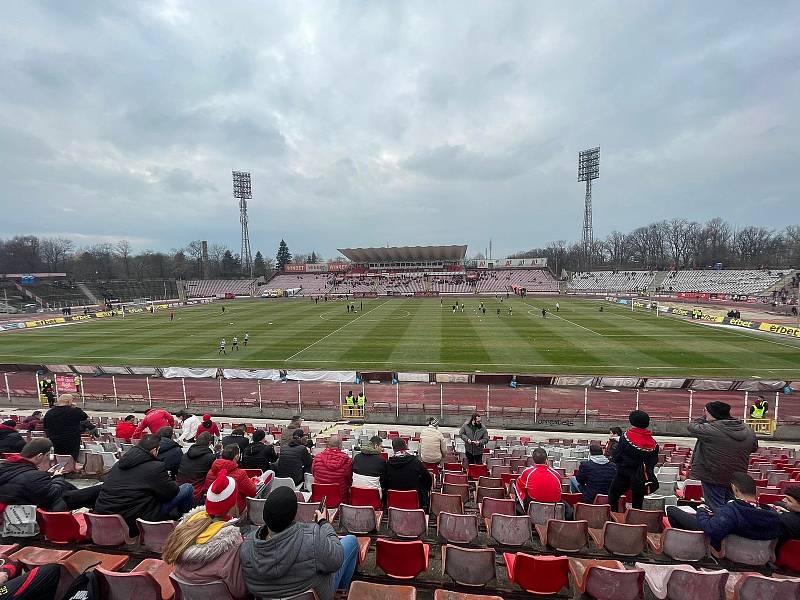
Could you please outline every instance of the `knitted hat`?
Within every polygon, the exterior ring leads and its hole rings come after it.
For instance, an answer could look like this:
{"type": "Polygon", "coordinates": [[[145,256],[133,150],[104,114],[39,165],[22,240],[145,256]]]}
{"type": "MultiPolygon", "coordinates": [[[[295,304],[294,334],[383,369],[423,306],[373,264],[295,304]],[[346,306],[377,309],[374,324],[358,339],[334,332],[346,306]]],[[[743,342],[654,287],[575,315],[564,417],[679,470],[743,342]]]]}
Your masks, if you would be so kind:
{"type": "Polygon", "coordinates": [[[711,401],[704,406],[706,410],[713,418],[718,420],[731,419],[731,413],[730,415],[731,406],[725,402],[717,401],[711,401]]]}
{"type": "Polygon", "coordinates": [[[212,516],[224,516],[237,504],[237,488],[236,481],[232,478],[227,476],[227,469],[222,469],[208,490],[206,497],[205,508],[207,513],[212,516]]]}
{"type": "Polygon", "coordinates": [[[203,421],[210,421],[211,419],[211,418],[210,414],[204,414],[202,418],[203,421]]]}
{"type": "Polygon", "coordinates": [[[305,434],[305,432],[301,429],[297,429],[293,432],[292,437],[295,438],[303,438],[305,434]]]}
{"type": "Polygon", "coordinates": [[[263,516],[264,522],[270,531],[278,533],[284,530],[292,524],[297,513],[298,505],[297,499],[294,491],[288,487],[282,486],[274,490],[268,495],[263,508],[263,516]]]}
{"type": "Polygon", "coordinates": [[[650,419],[648,413],[638,410],[633,410],[629,415],[629,421],[632,426],[642,429],[646,429],[649,425],[650,419]]]}

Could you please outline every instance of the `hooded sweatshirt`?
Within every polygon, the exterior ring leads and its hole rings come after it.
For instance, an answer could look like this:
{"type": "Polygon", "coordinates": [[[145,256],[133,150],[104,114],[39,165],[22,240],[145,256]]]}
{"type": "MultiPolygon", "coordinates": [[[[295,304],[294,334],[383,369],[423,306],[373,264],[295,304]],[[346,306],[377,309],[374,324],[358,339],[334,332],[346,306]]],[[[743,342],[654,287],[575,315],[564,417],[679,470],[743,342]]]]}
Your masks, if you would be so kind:
{"type": "Polygon", "coordinates": [[[699,508],[697,514],[698,527],[707,535],[712,546],[717,550],[721,549],[722,540],[727,536],[733,534],[752,540],[766,540],[777,539],[781,534],[781,522],[778,513],[769,507],[739,499],[726,502],[715,514],[699,508]]]}
{"type": "Polygon", "coordinates": [[[0,423],[0,452],[7,453],[19,453],[25,445],[25,441],[19,432],[15,428],[0,423]]]}
{"type": "Polygon", "coordinates": [[[165,426],[175,427],[175,421],[172,415],[167,411],[163,409],[151,409],[139,423],[134,431],[133,438],[141,438],[145,429],[149,429],[151,434],[155,434],[165,426]]]}
{"type": "Polygon", "coordinates": [[[426,508],[428,505],[429,493],[432,486],[432,476],[418,458],[408,453],[397,453],[387,460],[386,473],[383,482],[383,490],[417,490],[418,494],[420,507],[426,508]]]}
{"type": "Polygon", "coordinates": [[[386,462],[381,455],[381,449],[377,448],[370,444],[365,444],[361,449],[359,453],[354,456],[352,464],[353,478],[352,483],[354,487],[367,488],[381,488],[381,479],[385,476],[386,470],[386,462]]]}
{"type": "Polygon", "coordinates": [[[247,504],[247,497],[255,497],[257,489],[255,484],[239,466],[235,461],[221,458],[214,461],[205,479],[205,489],[207,490],[218,476],[223,469],[227,471],[228,476],[236,480],[238,497],[237,502],[240,515],[245,511],[247,504]]]}
{"type": "Polygon", "coordinates": [[[200,444],[193,444],[182,457],[178,471],[177,482],[180,485],[184,483],[191,483],[194,488],[194,496],[195,502],[200,502],[207,489],[205,483],[207,475],[215,459],[214,453],[209,446],[200,444]]]}
{"type": "Polygon", "coordinates": [[[175,440],[168,438],[161,438],[158,454],[158,459],[164,462],[171,477],[175,480],[183,455],[183,451],[181,446],[175,440]]]}
{"type": "Polygon", "coordinates": [[[583,502],[593,504],[596,496],[599,494],[608,494],[610,486],[616,474],[617,469],[615,464],[610,462],[608,458],[602,455],[591,455],[588,460],[581,462],[576,477],[577,481],[584,486],[583,495],[583,502]]]}
{"type": "Polygon", "coordinates": [[[294,523],[283,531],[265,539],[261,537],[263,527],[249,534],[242,545],[239,552],[242,573],[249,592],[255,596],[265,598],[288,598],[313,588],[321,600],[332,600],[334,596],[334,575],[343,563],[343,548],[334,528],[327,521],[321,524],[311,523],[294,523]]]}
{"type": "Polygon", "coordinates": [[[758,448],[758,442],[755,434],[751,428],[738,419],[726,419],[707,422],[704,418],[694,423],[688,425],[688,431],[697,441],[692,455],[691,476],[705,483],[726,486],[730,484],[732,474],[736,472],[747,472],[750,454],[758,448]]]}
{"type": "Polygon", "coordinates": [[[349,501],[349,490],[352,484],[352,460],[349,455],[338,449],[334,448],[327,448],[313,458],[312,467],[312,473],[314,477],[314,482],[318,484],[337,484],[339,487],[341,501],[345,503],[349,501]]]}
{"type": "MultiPolygon", "coordinates": [[[[237,600],[248,598],[248,592],[242,576],[239,559],[239,549],[243,541],[241,533],[233,520],[219,528],[220,522],[216,521],[198,536],[197,540],[183,552],[175,566],[175,574],[178,578],[191,583],[207,583],[221,580],[227,587],[231,595],[237,600]]],[[[178,526],[185,524],[198,514],[198,518],[207,516],[203,507],[198,507],[186,514],[178,526]]]]}

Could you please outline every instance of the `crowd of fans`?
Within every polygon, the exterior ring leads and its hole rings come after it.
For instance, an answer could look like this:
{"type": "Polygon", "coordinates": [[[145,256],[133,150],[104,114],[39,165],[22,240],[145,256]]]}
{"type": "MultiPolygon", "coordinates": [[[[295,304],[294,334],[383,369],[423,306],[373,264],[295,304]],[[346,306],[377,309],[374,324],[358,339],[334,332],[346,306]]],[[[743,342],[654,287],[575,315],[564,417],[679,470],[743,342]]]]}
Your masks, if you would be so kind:
{"type": "MultiPolygon", "coordinates": [[[[279,453],[261,429],[248,436],[242,425],[220,440],[219,428],[210,415],[195,416],[183,411],[173,415],[162,409],[151,409],[137,425],[130,415],[116,425],[116,439],[134,441],[99,484],[79,489],[62,476],[63,465],[50,466],[50,453],[77,455],[87,415],[65,393],[44,416],[38,410],[19,424],[9,420],[0,425],[0,450],[14,454],[0,462],[0,504],[32,504],[51,512],[88,508],[98,514],[121,515],[134,537],[137,532],[136,519],[179,521],[164,545],[163,558],[181,579],[197,583],[223,580],[233,597],[289,597],[313,587],[321,600],[332,600],[336,589],[347,589],[355,570],[358,546],[354,536],[339,537],[321,507],[311,523],[294,522],[299,505],[292,487],[269,487],[274,477],[288,477],[299,486],[309,472],[316,483],[337,485],[342,503],[349,500],[352,487],[377,489],[383,499],[389,490],[416,490],[422,510],[428,511],[434,476],[441,469],[450,445],[431,416],[413,453],[402,436],[391,439],[392,456],[386,456],[382,437],[363,440],[352,456],[339,435],[329,435],[324,450],[312,455],[313,442],[298,416],[281,432],[279,453]],[[263,525],[243,536],[237,518],[246,513],[247,498],[264,497],[263,525]],[[26,443],[17,430],[26,426],[43,427],[47,437],[37,437],[26,443]],[[253,479],[244,469],[263,470],[263,476],[253,479]],[[175,433],[182,419],[181,434],[175,433]]],[[[773,505],[758,504],[755,481],[747,472],[750,456],[759,447],[753,430],[730,414],[729,404],[710,401],[702,418],[689,425],[687,433],[696,439],[690,475],[702,483],[704,502],[695,510],[682,506],[667,506],[666,514],[672,527],[706,532],[712,547],[719,549],[725,537],[734,534],[751,540],[800,539],[800,486],[787,487],[784,500],[773,505]]],[[[630,428],[611,428],[606,445],[590,444],[588,459],[580,463],[569,485],[589,505],[600,495],[607,495],[612,508],[629,491],[632,508],[641,508],[645,497],[660,487],[655,470],[660,449],[649,427],[650,415],[637,409],[629,414],[630,428]]],[[[530,502],[562,503],[562,476],[550,466],[547,451],[540,446],[532,451],[532,464],[522,470],[508,490],[520,514],[527,514],[530,502]]],[[[477,412],[462,426],[458,435],[468,464],[482,463],[489,435],[477,412]]],[[[0,576],[15,580],[17,566],[8,562],[0,576]]],[[[565,502],[566,519],[571,518],[571,506],[565,502]]],[[[36,575],[44,580],[49,570],[36,575]]]]}

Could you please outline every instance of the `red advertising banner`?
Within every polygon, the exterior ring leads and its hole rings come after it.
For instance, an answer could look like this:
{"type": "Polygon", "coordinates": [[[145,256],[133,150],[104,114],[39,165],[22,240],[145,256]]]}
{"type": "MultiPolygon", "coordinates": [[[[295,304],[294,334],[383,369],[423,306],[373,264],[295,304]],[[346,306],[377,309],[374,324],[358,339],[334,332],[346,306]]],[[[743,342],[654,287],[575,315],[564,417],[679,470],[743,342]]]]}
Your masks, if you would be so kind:
{"type": "Polygon", "coordinates": [[[75,376],[71,375],[62,375],[56,374],[55,378],[56,380],[56,386],[59,393],[74,393],[78,391],[75,382],[75,376]]]}

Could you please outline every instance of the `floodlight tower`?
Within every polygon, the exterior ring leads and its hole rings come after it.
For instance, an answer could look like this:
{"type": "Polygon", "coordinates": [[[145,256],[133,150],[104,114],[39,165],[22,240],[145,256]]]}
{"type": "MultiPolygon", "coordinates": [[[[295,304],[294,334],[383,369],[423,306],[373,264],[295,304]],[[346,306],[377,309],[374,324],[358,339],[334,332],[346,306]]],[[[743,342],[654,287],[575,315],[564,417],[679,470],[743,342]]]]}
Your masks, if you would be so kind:
{"type": "Polygon", "coordinates": [[[585,267],[589,270],[593,245],[592,193],[592,180],[599,178],[599,156],[600,148],[596,147],[579,152],[578,173],[578,181],[586,181],[584,221],[583,226],[583,239],[582,239],[585,267]]]}
{"type": "Polygon", "coordinates": [[[241,231],[241,249],[240,256],[242,272],[249,275],[249,277],[253,278],[253,266],[250,247],[247,210],[247,200],[252,199],[251,176],[249,172],[237,171],[233,171],[233,196],[239,200],[241,231]]]}

